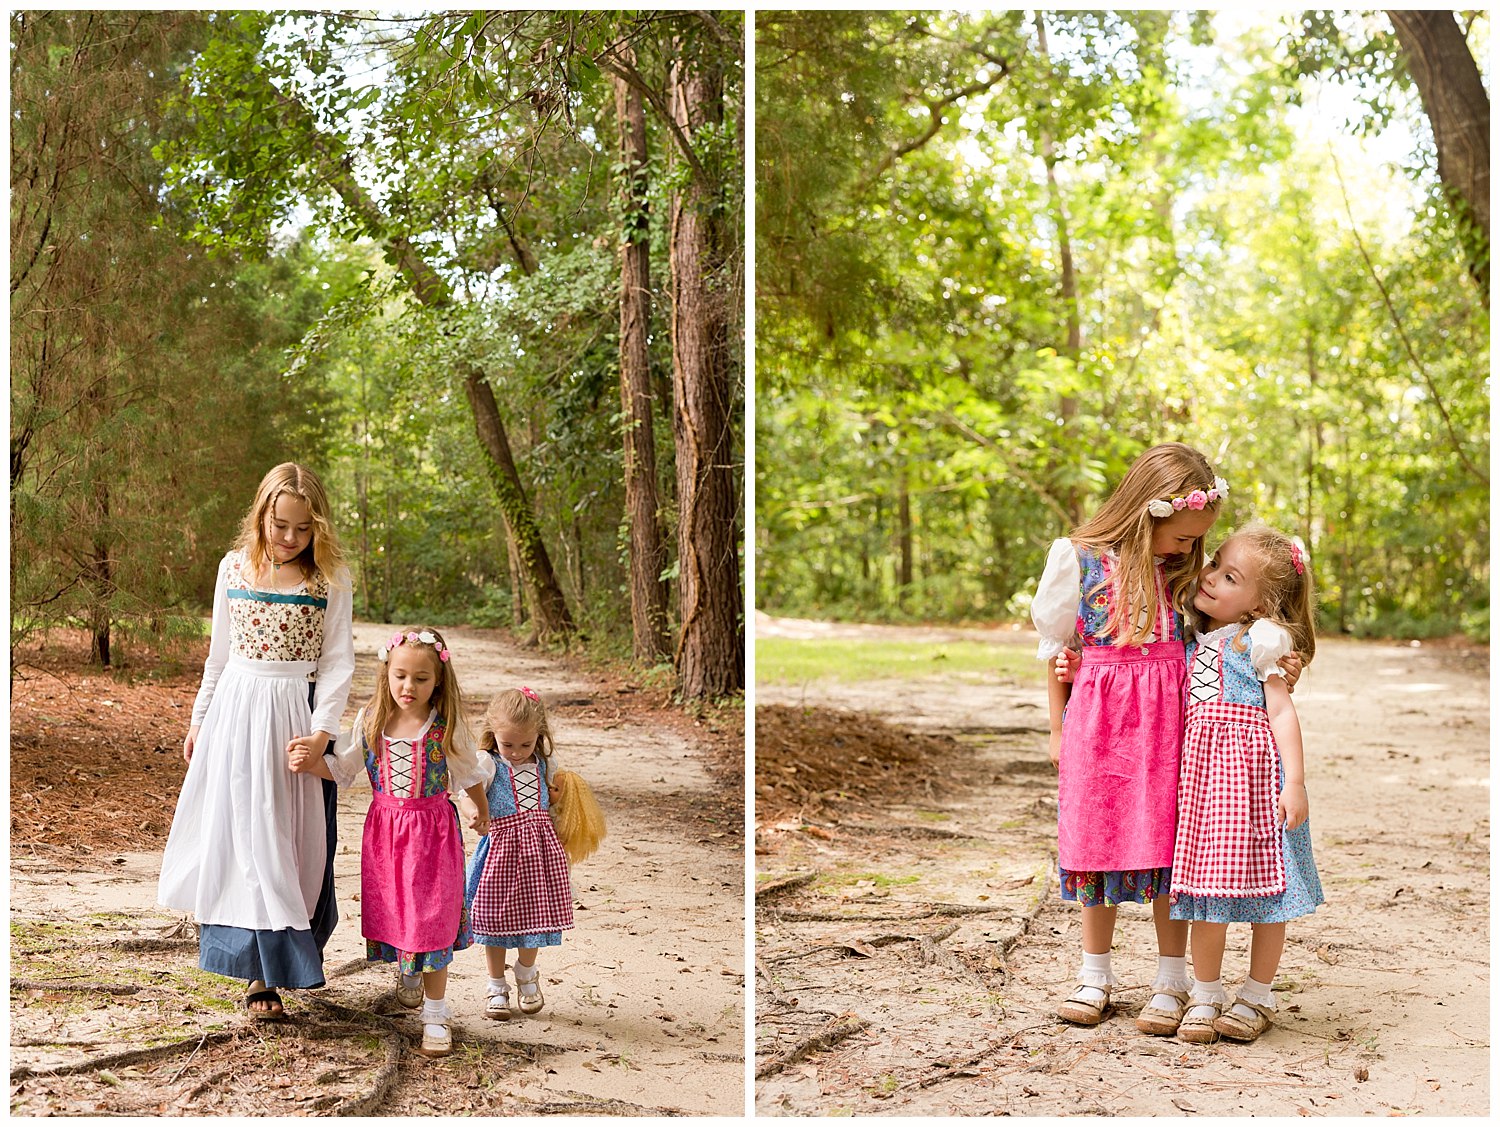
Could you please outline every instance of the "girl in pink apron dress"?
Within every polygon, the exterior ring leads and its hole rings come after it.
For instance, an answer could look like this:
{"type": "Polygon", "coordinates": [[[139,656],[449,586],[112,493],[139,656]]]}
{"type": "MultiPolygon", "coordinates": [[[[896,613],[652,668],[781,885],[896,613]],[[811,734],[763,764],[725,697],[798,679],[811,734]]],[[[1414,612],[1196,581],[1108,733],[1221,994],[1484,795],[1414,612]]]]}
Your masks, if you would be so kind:
{"type": "Polygon", "coordinates": [[[1272,986],[1283,948],[1287,921],[1311,913],[1324,898],[1312,855],[1300,728],[1278,660],[1295,649],[1309,663],[1314,651],[1312,579],[1305,552],[1294,540],[1261,525],[1234,533],[1203,570],[1193,605],[1205,621],[1186,651],[1190,676],[1170,899],[1172,919],[1191,922],[1194,976],[1189,1009],[1177,1033],[1182,1040],[1208,1044],[1221,1037],[1250,1042],[1269,1028],[1275,1009],[1272,986]],[[1249,922],[1252,927],[1249,973],[1228,1011],[1220,974],[1229,922],[1249,922]]]}
{"type": "Polygon", "coordinates": [[[374,791],[364,827],[361,866],[361,911],[368,961],[397,963],[396,993],[401,1005],[422,1008],[423,1036],[419,1051],[431,1057],[452,1052],[451,1019],[445,999],[448,968],[455,952],[472,944],[463,895],[464,853],[460,825],[448,792],[463,792],[479,803],[490,775],[462,721],[462,696],[445,642],[437,630],[412,628],[396,633],[378,653],[383,667],[374,698],[357,716],[349,753],[339,758],[337,782],[350,786],[362,765],[374,791]]]}
{"type": "Polygon", "coordinates": [[[495,773],[486,795],[489,830],[479,843],[469,865],[466,892],[476,942],[485,947],[488,975],[486,1017],[502,1021],[514,1016],[506,977],[506,949],[518,950],[513,972],[517,988],[516,1009],[529,1016],[545,1006],[536,960],[539,948],[561,945],[563,931],[575,926],[568,860],[550,818],[553,745],[545,708],[535,690],[524,687],[499,693],[487,711],[479,743],[495,766],[495,773]]]}
{"type": "Polygon", "coordinates": [[[1139,456],[1097,514],[1066,538],[1054,541],[1031,611],[1042,639],[1037,657],[1049,661],[1080,641],[1083,662],[1073,685],[1049,676],[1050,756],[1058,771],[1058,857],[1061,897],[1081,903],[1083,957],[1075,990],[1056,1010],[1064,1020],[1092,1026],[1106,1017],[1114,977],[1109,961],[1119,902],[1152,903],[1159,957],[1152,997],[1136,1022],[1143,1031],[1175,1033],[1187,999],[1186,925],[1169,919],[1167,898],[1173,853],[1178,770],[1181,751],[1185,670],[1182,607],[1203,560],[1203,537],[1216,520],[1229,488],[1198,450],[1173,442],[1151,448],[1139,456]]]}

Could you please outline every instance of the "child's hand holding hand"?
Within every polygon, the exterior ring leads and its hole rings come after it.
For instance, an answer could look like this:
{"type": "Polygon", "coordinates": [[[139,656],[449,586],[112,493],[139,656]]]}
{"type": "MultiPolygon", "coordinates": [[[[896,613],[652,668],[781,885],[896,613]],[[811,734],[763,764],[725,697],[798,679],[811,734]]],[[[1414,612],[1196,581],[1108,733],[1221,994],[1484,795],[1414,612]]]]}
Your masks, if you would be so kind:
{"type": "Polygon", "coordinates": [[[330,739],[329,733],[315,732],[310,735],[295,738],[286,745],[289,770],[298,773],[315,773],[330,739]]]}
{"type": "Polygon", "coordinates": [[[1072,683],[1076,678],[1077,672],[1081,665],[1081,653],[1065,648],[1056,655],[1054,672],[1057,679],[1060,683],[1072,683]]]}
{"type": "Polygon", "coordinates": [[[490,817],[487,798],[483,786],[476,786],[465,789],[459,798],[460,813],[466,824],[480,836],[488,835],[490,817]]]}
{"type": "Polygon", "coordinates": [[[1307,793],[1303,783],[1284,786],[1277,801],[1278,819],[1285,830],[1294,830],[1307,819],[1309,810],[1307,793]]]}
{"type": "Polygon", "coordinates": [[[1303,663],[1300,654],[1294,650],[1281,658],[1277,663],[1283,672],[1283,677],[1289,693],[1293,691],[1302,671],[1303,663]]]}

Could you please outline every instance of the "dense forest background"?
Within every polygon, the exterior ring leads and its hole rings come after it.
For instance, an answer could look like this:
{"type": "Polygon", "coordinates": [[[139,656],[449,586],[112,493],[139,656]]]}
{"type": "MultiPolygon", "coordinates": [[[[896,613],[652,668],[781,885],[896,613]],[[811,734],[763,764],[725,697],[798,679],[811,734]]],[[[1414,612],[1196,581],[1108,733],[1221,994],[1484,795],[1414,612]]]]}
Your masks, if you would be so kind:
{"type": "Polygon", "coordinates": [[[1218,535],[1253,517],[1302,536],[1312,552],[1328,630],[1420,636],[1461,630],[1488,637],[1488,15],[1483,12],[1002,12],[758,12],[756,19],[756,605],[774,613],[857,619],[996,619],[1023,615],[1050,542],[1092,510],[1146,445],[1180,439],[1203,449],[1233,489],[1218,535]]]}
{"type": "Polygon", "coordinates": [[[118,661],[120,640],[198,633],[219,562],[263,472],[285,459],[313,466],[328,485],[355,577],[358,618],[507,627],[549,642],[585,637],[591,647],[672,671],[683,696],[718,696],[742,687],[743,262],[743,18],[740,13],[458,12],[407,18],[329,13],[80,11],[12,13],[11,645],[61,622],[86,626],[99,662],[118,661]]]}

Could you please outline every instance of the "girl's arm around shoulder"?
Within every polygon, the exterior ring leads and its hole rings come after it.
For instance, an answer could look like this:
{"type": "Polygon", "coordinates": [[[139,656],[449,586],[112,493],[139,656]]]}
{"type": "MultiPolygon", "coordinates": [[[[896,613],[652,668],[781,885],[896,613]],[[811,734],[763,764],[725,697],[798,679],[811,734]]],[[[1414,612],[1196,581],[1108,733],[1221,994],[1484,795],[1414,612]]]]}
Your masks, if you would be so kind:
{"type": "Polygon", "coordinates": [[[1285,777],[1278,801],[1279,816],[1287,830],[1295,829],[1308,817],[1308,799],[1305,786],[1305,758],[1299,721],[1288,689],[1281,677],[1268,677],[1264,686],[1268,717],[1281,757],[1285,777]]]}
{"type": "Polygon", "coordinates": [[[1070,540],[1063,538],[1053,542],[1031,606],[1032,621],[1041,637],[1037,653],[1038,660],[1049,661],[1074,641],[1080,594],[1081,574],[1075,550],[1070,540]]]}

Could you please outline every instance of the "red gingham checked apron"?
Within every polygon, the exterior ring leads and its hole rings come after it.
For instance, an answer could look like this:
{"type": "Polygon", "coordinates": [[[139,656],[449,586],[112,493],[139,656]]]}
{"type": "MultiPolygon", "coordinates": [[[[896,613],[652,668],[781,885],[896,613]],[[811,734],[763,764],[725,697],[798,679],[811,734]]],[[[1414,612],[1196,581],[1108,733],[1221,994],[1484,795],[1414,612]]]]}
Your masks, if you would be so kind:
{"type": "Polygon", "coordinates": [[[1276,819],[1279,757],[1266,711],[1254,706],[1213,701],[1188,706],[1178,800],[1179,815],[1172,867],[1172,892],[1203,896],[1240,897],[1276,895],[1286,889],[1286,876],[1276,819]]]}
{"type": "Polygon", "coordinates": [[[517,796],[518,813],[490,821],[490,847],[471,907],[471,926],[476,934],[491,936],[519,936],[571,929],[574,925],[567,857],[556,835],[548,812],[540,809],[519,810],[520,800],[517,796]]]}

